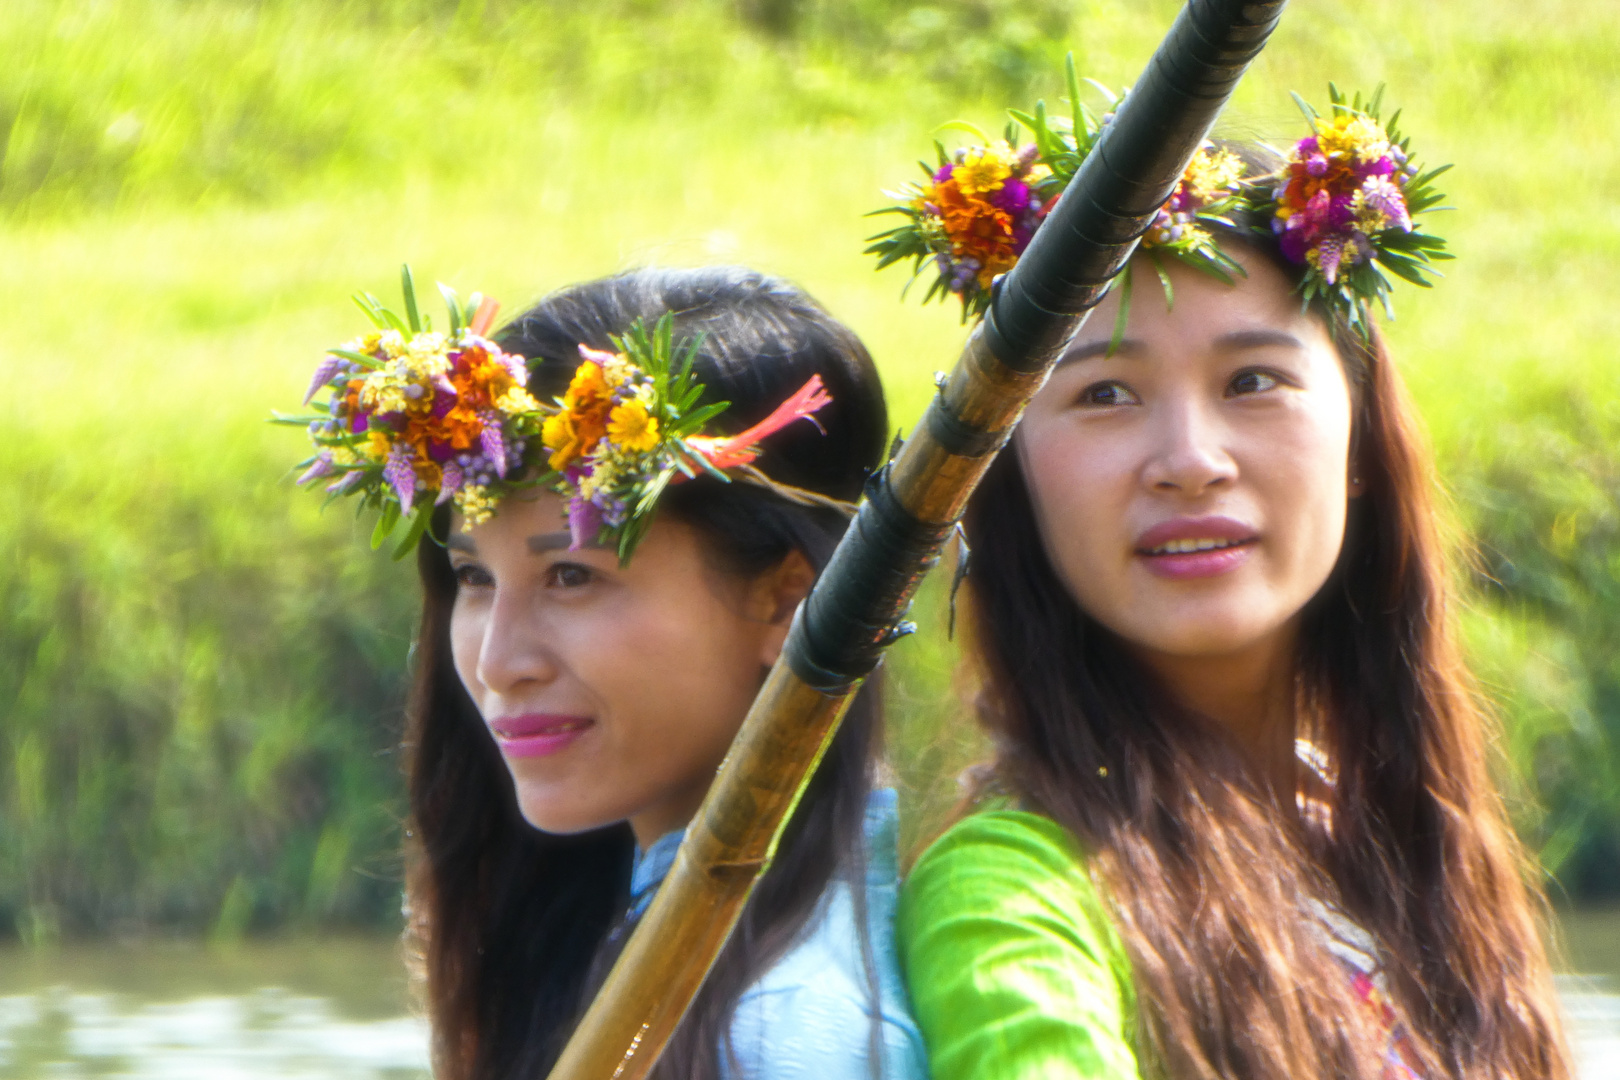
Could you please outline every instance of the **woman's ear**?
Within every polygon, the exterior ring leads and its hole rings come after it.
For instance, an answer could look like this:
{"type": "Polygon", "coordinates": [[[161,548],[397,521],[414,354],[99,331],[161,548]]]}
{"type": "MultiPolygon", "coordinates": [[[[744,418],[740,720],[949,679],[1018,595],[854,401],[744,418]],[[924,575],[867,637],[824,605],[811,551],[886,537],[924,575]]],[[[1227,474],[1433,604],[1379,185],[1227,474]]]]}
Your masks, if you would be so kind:
{"type": "Polygon", "coordinates": [[[794,549],[775,566],[757,576],[750,585],[747,603],[748,617],[761,624],[761,662],[766,666],[773,664],[780,653],[796,609],[809,593],[817,574],[802,552],[794,549]]]}

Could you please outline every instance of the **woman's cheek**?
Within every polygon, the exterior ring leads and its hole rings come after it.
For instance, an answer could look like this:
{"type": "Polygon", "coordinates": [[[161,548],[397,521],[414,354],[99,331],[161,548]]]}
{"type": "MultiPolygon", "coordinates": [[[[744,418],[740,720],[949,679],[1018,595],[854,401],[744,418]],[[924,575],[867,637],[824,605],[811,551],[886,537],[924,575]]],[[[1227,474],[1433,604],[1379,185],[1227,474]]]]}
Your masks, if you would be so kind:
{"type": "Polygon", "coordinates": [[[483,623],[475,607],[458,598],[453,609],[450,627],[450,639],[452,662],[464,686],[481,714],[484,710],[483,689],[477,674],[479,652],[483,636],[483,623]]]}

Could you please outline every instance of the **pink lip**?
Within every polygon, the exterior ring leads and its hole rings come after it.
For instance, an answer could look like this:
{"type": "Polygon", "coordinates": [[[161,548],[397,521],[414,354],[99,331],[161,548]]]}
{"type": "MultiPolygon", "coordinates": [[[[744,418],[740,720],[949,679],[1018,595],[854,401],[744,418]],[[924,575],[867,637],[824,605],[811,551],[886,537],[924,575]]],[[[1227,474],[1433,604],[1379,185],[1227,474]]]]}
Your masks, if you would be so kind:
{"type": "Polygon", "coordinates": [[[530,758],[547,756],[561,752],[594,726],[594,721],[587,717],[537,713],[501,718],[488,722],[502,753],[509,758],[530,758]]]}
{"type": "Polygon", "coordinates": [[[1138,537],[1135,548],[1149,570],[1158,576],[1180,580],[1210,577],[1233,571],[1247,560],[1260,536],[1253,527],[1231,518],[1215,516],[1176,518],[1152,527],[1138,537]],[[1153,553],[1155,549],[1177,540],[1200,540],[1205,539],[1225,541],[1232,546],[1204,551],[1168,553],[1153,553]]]}

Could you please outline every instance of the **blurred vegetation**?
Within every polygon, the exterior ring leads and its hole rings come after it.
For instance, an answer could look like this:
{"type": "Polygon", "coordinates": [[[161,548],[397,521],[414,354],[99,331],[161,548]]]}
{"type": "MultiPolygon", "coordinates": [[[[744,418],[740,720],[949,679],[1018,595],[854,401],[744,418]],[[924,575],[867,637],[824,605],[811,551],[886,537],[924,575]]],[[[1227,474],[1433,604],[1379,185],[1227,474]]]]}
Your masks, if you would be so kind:
{"type": "MultiPolygon", "coordinates": [[[[743,261],[797,279],[866,337],[888,378],[897,423],[910,424],[963,337],[950,310],[898,303],[900,275],[877,277],[859,253],[883,188],[907,177],[938,122],[961,116],[992,125],[1002,105],[1056,95],[1061,54],[1073,47],[1084,71],[1113,85],[1131,81],[1175,12],[1173,0],[678,0],[7,0],[0,21],[0,353],[8,390],[0,399],[0,857],[0,930],[28,939],[169,929],[227,938],[269,926],[389,925],[397,919],[399,785],[394,747],[415,599],[410,570],[369,553],[366,524],[292,490],[285,467],[300,455],[297,435],[261,424],[269,408],[293,404],[321,347],[354,331],[350,290],[389,291],[398,264],[518,304],[562,283],[650,262],[743,261]]],[[[1405,288],[1391,335],[1440,452],[1443,475],[1480,550],[1467,628],[1484,684],[1503,705],[1505,772],[1521,826],[1572,897],[1620,895],[1620,412],[1620,375],[1608,357],[1620,229],[1610,193],[1620,162],[1611,124],[1620,100],[1620,10],[1568,0],[1431,5],[1298,3],[1234,102],[1228,132],[1286,140],[1299,123],[1285,90],[1389,82],[1425,160],[1458,162],[1449,186],[1460,211],[1444,224],[1463,258],[1433,296],[1405,288]]],[[[936,580],[927,587],[922,634],[897,648],[892,688],[895,757],[917,835],[951,798],[954,771],[976,751],[936,580]]]]}

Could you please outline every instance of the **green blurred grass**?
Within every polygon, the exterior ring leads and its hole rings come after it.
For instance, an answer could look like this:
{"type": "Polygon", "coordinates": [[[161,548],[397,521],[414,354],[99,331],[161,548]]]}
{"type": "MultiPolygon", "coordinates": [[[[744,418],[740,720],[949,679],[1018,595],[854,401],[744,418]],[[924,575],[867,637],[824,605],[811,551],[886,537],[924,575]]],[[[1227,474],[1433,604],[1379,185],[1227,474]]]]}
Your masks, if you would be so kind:
{"type": "MultiPolygon", "coordinates": [[[[285,467],[301,454],[298,435],[259,423],[271,408],[293,404],[321,347],[354,331],[349,291],[391,292],[397,265],[506,299],[509,310],[560,284],[640,264],[742,261],[796,279],[863,334],[884,368],[898,423],[911,423],[965,335],[950,310],[898,303],[901,275],[875,276],[860,251],[882,188],[905,178],[937,123],[960,115],[991,125],[1001,104],[1055,94],[1064,49],[1103,82],[1131,81],[1176,10],[1171,2],[832,2],[392,0],[9,0],[0,13],[0,353],[6,377],[0,447],[0,702],[11,702],[0,735],[0,921],[25,937],[171,926],[230,936],[258,926],[388,922],[397,903],[397,708],[415,601],[409,571],[368,553],[367,526],[292,490],[285,467]]],[[[1433,432],[1459,514],[1482,538],[1469,629],[1486,683],[1503,698],[1519,819],[1575,894],[1620,890],[1603,868],[1620,862],[1620,526],[1616,520],[1620,379],[1609,357],[1620,224],[1610,192],[1620,168],[1611,122],[1620,101],[1620,13],[1587,3],[1301,3],[1239,92],[1226,128],[1282,141],[1298,130],[1286,89],[1388,82],[1425,161],[1456,161],[1447,231],[1462,258],[1433,296],[1402,290],[1392,338],[1433,432]]],[[[935,581],[921,606],[925,632],[897,647],[892,680],[895,756],[915,836],[951,797],[953,773],[975,750],[935,581]]]]}

